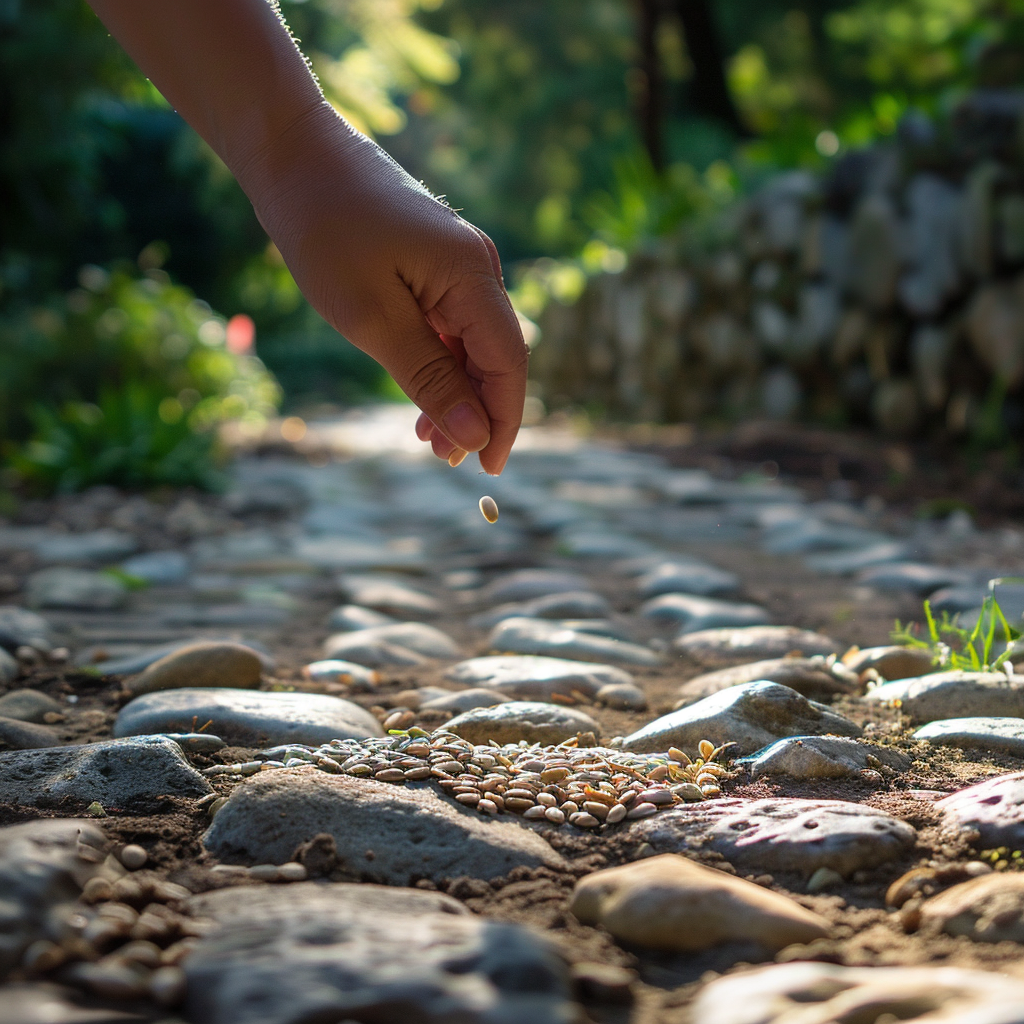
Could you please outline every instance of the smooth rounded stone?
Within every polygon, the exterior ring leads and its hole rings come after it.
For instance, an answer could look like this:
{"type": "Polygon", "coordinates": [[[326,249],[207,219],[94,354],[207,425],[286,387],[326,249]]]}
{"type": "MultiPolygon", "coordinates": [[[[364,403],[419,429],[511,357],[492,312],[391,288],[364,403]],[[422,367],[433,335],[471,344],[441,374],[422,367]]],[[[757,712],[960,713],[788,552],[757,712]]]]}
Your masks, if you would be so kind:
{"type": "Polygon", "coordinates": [[[1015,757],[1024,757],[1024,718],[1008,717],[972,717],[933,721],[915,731],[914,738],[938,745],[980,749],[988,752],[1008,754],[1015,757]]]}
{"type": "MultiPolygon", "coordinates": [[[[210,638],[205,638],[201,640],[192,639],[177,641],[145,648],[136,653],[113,659],[107,658],[98,662],[79,660],[77,664],[88,665],[102,675],[132,675],[143,672],[146,668],[170,654],[199,642],[214,642],[210,638]]],[[[272,674],[276,667],[276,661],[262,644],[255,641],[246,640],[245,646],[254,652],[260,660],[264,671],[272,674]]],[[[234,643],[234,640],[225,639],[224,642],[234,643]]]]}
{"type": "Polygon", "coordinates": [[[718,853],[737,868],[761,872],[787,871],[801,873],[806,879],[823,866],[848,877],[857,870],[871,868],[898,857],[915,844],[917,834],[912,826],[871,807],[838,800],[817,800],[782,797],[756,800],[724,798],[677,806],[631,824],[630,834],[649,843],[657,851],[680,853],[708,849],[718,853]]]}
{"type": "Polygon", "coordinates": [[[0,685],[7,685],[14,681],[19,675],[20,669],[18,661],[10,654],[4,648],[0,647],[0,685]]]}
{"type": "Polygon", "coordinates": [[[469,625],[475,628],[491,628],[506,619],[516,617],[548,619],[602,619],[611,614],[612,608],[604,597],[588,591],[569,591],[542,596],[528,601],[503,604],[469,619],[469,625]]]}
{"type": "Polygon", "coordinates": [[[986,585],[968,585],[944,588],[931,594],[929,598],[929,603],[934,614],[939,615],[944,612],[952,615],[980,608],[985,599],[990,594],[986,585]]]}
{"type": "Polygon", "coordinates": [[[824,656],[841,653],[843,645],[824,635],[790,626],[750,626],[746,627],[704,630],[677,638],[672,644],[673,652],[704,668],[720,668],[747,662],[783,658],[791,654],[798,654],[803,657],[824,656]]]}
{"type": "Polygon", "coordinates": [[[439,894],[369,885],[304,883],[282,886],[264,885],[225,889],[190,900],[193,914],[216,921],[217,926],[182,963],[189,982],[184,1015],[203,1024],[294,1024],[298,1021],[400,1021],[404,1024],[520,1024],[569,1024],[579,1018],[570,996],[567,967],[544,937],[519,925],[488,920],[467,913],[459,902],[439,894]]]}
{"type": "Polygon", "coordinates": [[[473,598],[478,602],[489,606],[502,603],[526,601],[548,595],[587,590],[590,586],[587,578],[577,573],[552,569],[521,569],[502,574],[480,589],[472,593],[473,598]]]}
{"type": "Polygon", "coordinates": [[[655,720],[625,738],[622,748],[642,752],[664,751],[671,745],[684,750],[695,749],[703,738],[717,745],[732,742],[731,754],[751,753],[783,737],[830,733],[842,736],[859,736],[862,730],[852,721],[821,704],[809,700],[789,687],[767,681],[755,681],[732,687],[655,720]]]}
{"type": "Polygon", "coordinates": [[[782,775],[801,780],[829,778],[857,778],[864,769],[885,765],[897,771],[909,771],[912,758],[895,749],[872,745],[851,738],[832,736],[801,736],[782,739],[750,757],[737,762],[746,767],[754,779],[764,775],[782,775]]]}
{"type": "Polygon", "coordinates": [[[689,1009],[691,1021],[734,1024],[834,1024],[838,1021],[897,1021],[930,1024],[1021,1024],[1024,982],[991,971],[941,967],[847,967],[811,961],[770,965],[715,979],[702,988],[689,1009]]]}
{"type": "Polygon", "coordinates": [[[334,634],[325,641],[324,652],[326,658],[352,661],[370,668],[421,664],[430,659],[448,660],[459,657],[459,649],[447,635],[434,627],[421,623],[409,622],[363,629],[353,633],[334,634]]]}
{"type": "Polygon", "coordinates": [[[243,644],[211,641],[196,643],[176,650],[150,665],[140,674],[126,681],[125,687],[134,696],[171,689],[212,687],[252,689],[259,686],[263,666],[257,653],[243,644]]]}
{"type": "Polygon", "coordinates": [[[567,557],[598,559],[637,557],[652,551],[652,547],[649,543],[634,536],[621,532],[614,531],[605,526],[595,529],[581,528],[570,525],[558,531],[557,542],[557,551],[567,557]]]}
{"type": "Polygon", "coordinates": [[[756,605],[722,601],[679,593],[667,593],[644,602],[638,611],[641,616],[658,623],[682,626],[682,634],[713,628],[736,627],[768,624],[772,618],[766,610],[756,605]]]}
{"type": "Polygon", "coordinates": [[[901,542],[891,541],[883,541],[859,549],[831,554],[816,555],[806,559],[808,567],[823,574],[840,575],[850,575],[869,567],[904,560],[911,556],[913,552],[910,546],[901,542]]]}
{"type": "Polygon", "coordinates": [[[793,657],[767,660],[721,669],[700,675],[681,685],[678,691],[681,703],[691,703],[735,686],[759,680],[766,680],[787,686],[806,696],[827,697],[859,691],[860,687],[855,675],[819,656],[812,658],[793,657]]]}
{"type": "Polygon", "coordinates": [[[170,606],[159,613],[158,620],[162,625],[169,627],[229,627],[262,628],[282,625],[292,617],[294,608],[268,604],[242,604],[190,605],[170,606]]]}
{"type": "Polygon", "coordinates": [[[798,519],[788,519],[767,527],[762,533],[762,546],[769,554],[780,555],[810,554],[815,552],[854,551],[858,553],[876,544],[885,542],[890,539],[884,534],[854,526],[825,522],[808,515],[798,519]]]}
{"type": "Polygon", "coordinates": [[[29,576],[26,585],[27,603],[36,608],[107,611],[121,608],[128,600],[128,589],[122,581],[110,575],[86,570],[56,567],[37,571],[29,576]]]}
{"type": "Polygon", "coordinates": [[[967,583],[971,574],[952,568],[912,562],[895,562],[870,567],[859,572],[856,577],[856,583],[886,592],[909,592],[923,598],[942,588],[967,583]]]}
{"type": "Polygon", "coordinates": [[[420,543],[404,538],[393,542],[338,536],[321,536],[317,537],[299,536],[293,543],[294,556],[312,566],[341,571],[367,571],[422,572],[428,568],[428,558],[420,543]]]}
{"type": "Polygon", "coordinates": [[[212,753],[222,749],[228,745],[221,738],[210,733],[163,733],[162,735],[174,742],[185,751],[191,753],[212,753]]]}
{"type": "Polygon", "coordinates": [[[1024,874],[1017,872],[995,872],[957,884],[926,900],[920,909],[922,927],[955,936],[966,936],[975,941],[992,942],[1010,941],[1024,944],[1024,874]]]}
{"type": "Polygon", "coordinates": [[[510,819],[486,818],[419,785],[396,786],[374,781],[302,768],[259,773],[238,786],[217,814],[204,837],[205,848],[225,863],[286,863],[299,845],[324,832],[333,836],[339,856],[351,870],[384,884],[408,885],[420,878],[440,879],[466,875],[486,879],[507,874],[514,866],[563,867],[563,861],[540,835],[510,819]]]}
{"type": "Polygon", "coordinates": [[[846,652],[842,660],[844,666],[858,674],[870,670],[874,670],[887,681],[893,681],[922,676],[931,670],[933,662],[931,651],[927,649],[890,645],[846,652]]]}
{"type": "Polygon", "coordinates": [[[171,550],[148,552],[134,556],[122,562],[120,566],[121,571],[128,575],[145,581],[154,585],[172,585],[184,583],[188,578],[190,567],[188,558],[182,552],[171,550]]]}
{"type": "Polygon", "coordinates": [[[936,801],[936,807],[942,810],[950,823],[958,827],[972,829],[978,831],[978,840],[974,845],[981,849],[994,849],[1004,845],[1012,850],[1024,849],[1024,771],[998,776],[958,791],[936,801]]]}
{"type": "Polygon", "coordinates": [[[435,597],[400,580],[384,576],[360,575],[342,575],[336,581],[341,596],[351,603],[386,614],[404,617],[432,617],[441,613],[441,605],[435,597]]]}
{"type": "Polygon", "coordinates": [[[516,654],[559,656],[587,661],[610,662],[643,667],[652,667],[661,664],[661,658],[648,648],[636,644],[566,628],[560,624],[538,619],[513,618],[504,621],[494,628],[488,642],[491,650],[516,654]]]}
{"type": "Polygon", "coordinates": [[[641,597],[647,599],[670,593],[678,593],[709,597],[734,592],[739,586],[740,580],[736,574],[706,564],[672,561],[658,566],[642,574],[635,583],[641,597]]]}
{"type": "Polygon", "coordinates": [[[555,696],[576,700],[572,691],[578,691],[589,699],[596,700],[601,692],[609,687],[616,687],[615,692],[607,695],[610,701],[619,700],[646,701],[642,692],[636,687],[630,674],[621,669],[608,665],[590,664],[564,659],[525,655],[477,657],[460,663],[447,670],[446,678],[465,683],[478,683],[511,699],[551,701],[555,696]]]}
{"type": "Polygon", "coordinates": [[[113,731],[115,737],[188,732],[209,721],[209,730],[230,744],[253,747],[291,743],[320,744],[335,738],[362,738],[384,735],[376,717],[355,703],[332,696],[306,693],[254,691],[212,688],[162,690],[138,697],[128,703],[118,714],[113,731]]]}
{"type": "Polygon", "coordinates": [[[47,620],[35,612],[15,606],[1,606],[0,611],[0,646],[12,654],[20,647],[28,646],[44,652],[49,652],[52,648],[54,639],[52,630],[47,620]]]}
{"type": "Polygon", "coordinates": [[[0,776],[4,781],[4,800],[9,803],[43,808],[60,806],[66,800],[79,804],[98,802],[105,807],[154,807],[163,796],[192,797],[212,792],[209,782],[187,762],[179,745],[164,737],[148,735],[140,738],[107,740],[97,743],[0,753],[0,776]]]}
{"type": "Polygon", "coordinates": [[[480,688],[472,688],[463,691],[447,693],[443,696],[434,697],[419,704],[421,710],[430,710],[449,711],[457,714],[479,708],[489,707],[509,701],[510,698],[490,689],[480,688]]]}
{"type": "Polygon", "coordinates": [[[36,558],[45,563],[61,563],[65,564],[112,561],[123,558],[136,550],[137,542],[132,534],[111,529],[102,529],[84,533],[70,534],[50,534],[35,545],[36,558]]]}
{"type": "Polygon", "coordinates": [[[61,741],[57,732],[48,726],[0,716],[0,747],[12,750],[25,750],[59,746],[61,741]]]}
{"type": "Polygon", "coordinates": [[[396,620],[390,616],[366,607],[354,604],[343,604],[332,611],[328,620],[328,628],[340,632],[353,632],[374,627],[394,624],[396,620]]]}
{"type": "Polygon", "coordinates": [[[557,744],[582,732],[592,732],[596,736],[601,734],[601,727],[594,719],[578,710],[553,704],[528,701],[510,701],[490,707],[480,707],[457,716],[445,724],[445,729],[475,744],[482,744],[492,740],[500,744],[515,743],[524,740],[530,743],[557,744]]]}
{"type": "Polygon", "coordinates": [[[584,924],[603,926],[619,941],[655,949],[695,952],[733,941],[752,942],[773,952],[793,943],[806,943],[829,934],[829,922],[784,896],[725,872],[706,867],[675,854],[666,854],[591,873],[576,883],[568,909],[584,924]]]}
{"type": "Polygon", "coordinates": [[[890,682],[870,690],[865,696],[866,700],[885,704],[898,701],[901,712],[907,715],[912,722],[919,723],[962,717],[1024,717],[1024,676],[1014,676],[1011,681],[1004,672],[974,672],[955,670],[890,682]]]}
{"type": "MultiPolygon", "coordinates": [[[[19,961],[24,950],[37,939],[60,940],[63,922],[76,908],[74,901],[90,878],[107,873],[105,858],[106,837],[100,828],[88,820],[72,818],[42,818],[0,829],[0,978],[4,977],[19,961]],[[79,847],[83,847],[87,856],[79,856],[79,847]]],[[[0,1017],[20,1024],[21,1018],[3,1016],[9,1007],[4,989],[5,1004],[0,1017]]]]}
{"type": "Polygon", "coordinates": [[[12,691],[0,697],[0,716],[25,722],[42,723],[47,713],[64,713],[66,707],[48,695],[30,688],[25,688],[12,691]]]}
{"type": "Polygon", "coordinates": [[[595,695],[596,702],[612,709],[639,711],[645,710],[648,702],[645,694],[639,687],[632,683],[607,684],[600,688],[595,695]]]}

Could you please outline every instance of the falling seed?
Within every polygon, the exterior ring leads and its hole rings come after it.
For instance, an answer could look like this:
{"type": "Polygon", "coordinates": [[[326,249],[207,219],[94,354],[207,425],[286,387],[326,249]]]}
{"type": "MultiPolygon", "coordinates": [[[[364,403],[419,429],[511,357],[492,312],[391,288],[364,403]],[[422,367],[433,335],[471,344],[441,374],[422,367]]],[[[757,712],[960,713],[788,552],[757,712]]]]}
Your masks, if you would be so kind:
{"type": "Polygon", "coordinates": [[[494,523],[498,520],[499,514],[498,507],[494,499],[489,496],[485,496],[480,499],[479,504],[480,510],[485,519],[490,523],[494,523]]]}

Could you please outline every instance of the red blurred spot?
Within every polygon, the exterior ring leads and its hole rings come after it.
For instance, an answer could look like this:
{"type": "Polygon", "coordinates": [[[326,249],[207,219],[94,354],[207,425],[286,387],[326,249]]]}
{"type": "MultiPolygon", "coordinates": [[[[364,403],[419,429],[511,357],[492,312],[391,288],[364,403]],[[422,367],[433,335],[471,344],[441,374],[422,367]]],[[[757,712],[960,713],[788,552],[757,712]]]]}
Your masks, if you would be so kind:
{"type": "Polygon", "coordinates": [[[226,337],[225,342],[227,350],[234,354],[245,354],[253,349],[255,338],[255,324],[249,316],[244,314],[236,314],[229,319],[226,326],[226,337]]]}

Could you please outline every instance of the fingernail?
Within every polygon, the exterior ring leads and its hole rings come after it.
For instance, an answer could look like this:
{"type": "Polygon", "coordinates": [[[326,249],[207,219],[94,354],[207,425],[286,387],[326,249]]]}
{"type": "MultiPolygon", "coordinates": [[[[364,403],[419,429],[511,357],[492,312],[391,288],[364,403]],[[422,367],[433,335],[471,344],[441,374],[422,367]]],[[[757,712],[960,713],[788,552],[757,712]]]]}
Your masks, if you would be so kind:
{"type": "Polygon", "coordinates": [[[460,448],[457,448],[452,451],[448,457],[448,462],[451,467],[454,468],[460,465],[468,455],[466,451],[460,448]]]}
{"type": "Polygon", "coordinates": [[[453,443],[468,451],[479,451],[489,442],[489,429],[475,409],[466,401],[454,407],[443,420],[445,433],[453,443]]]}

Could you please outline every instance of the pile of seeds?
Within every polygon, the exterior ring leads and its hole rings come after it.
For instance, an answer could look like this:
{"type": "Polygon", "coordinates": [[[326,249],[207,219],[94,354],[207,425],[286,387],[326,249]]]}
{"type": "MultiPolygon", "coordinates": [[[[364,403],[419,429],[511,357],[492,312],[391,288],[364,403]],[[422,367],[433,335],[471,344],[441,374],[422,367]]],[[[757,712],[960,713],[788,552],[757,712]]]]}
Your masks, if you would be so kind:
{"type": "Polygon", "coordinates": [[[574,741],[558,745],[497,744],[475,745],[443,729],[432,733],[415,728],[383,738],[334,740],[319,747],[290,745],[264,750],[250,763],[209,767],[204,775],[244,775],[311,764],[324,771],[391,783],[432,782],[458,802],[488,815],[509,812],[559,825],[566,822],[582,829],[647,817],[681,802],[699,801],[720,795],[719,782],[731,774],[717,759],[725,749],[702,739],[696,759],[673,747],[663,754],[640,754],[599,746],[576,746],[574,741]]]}

